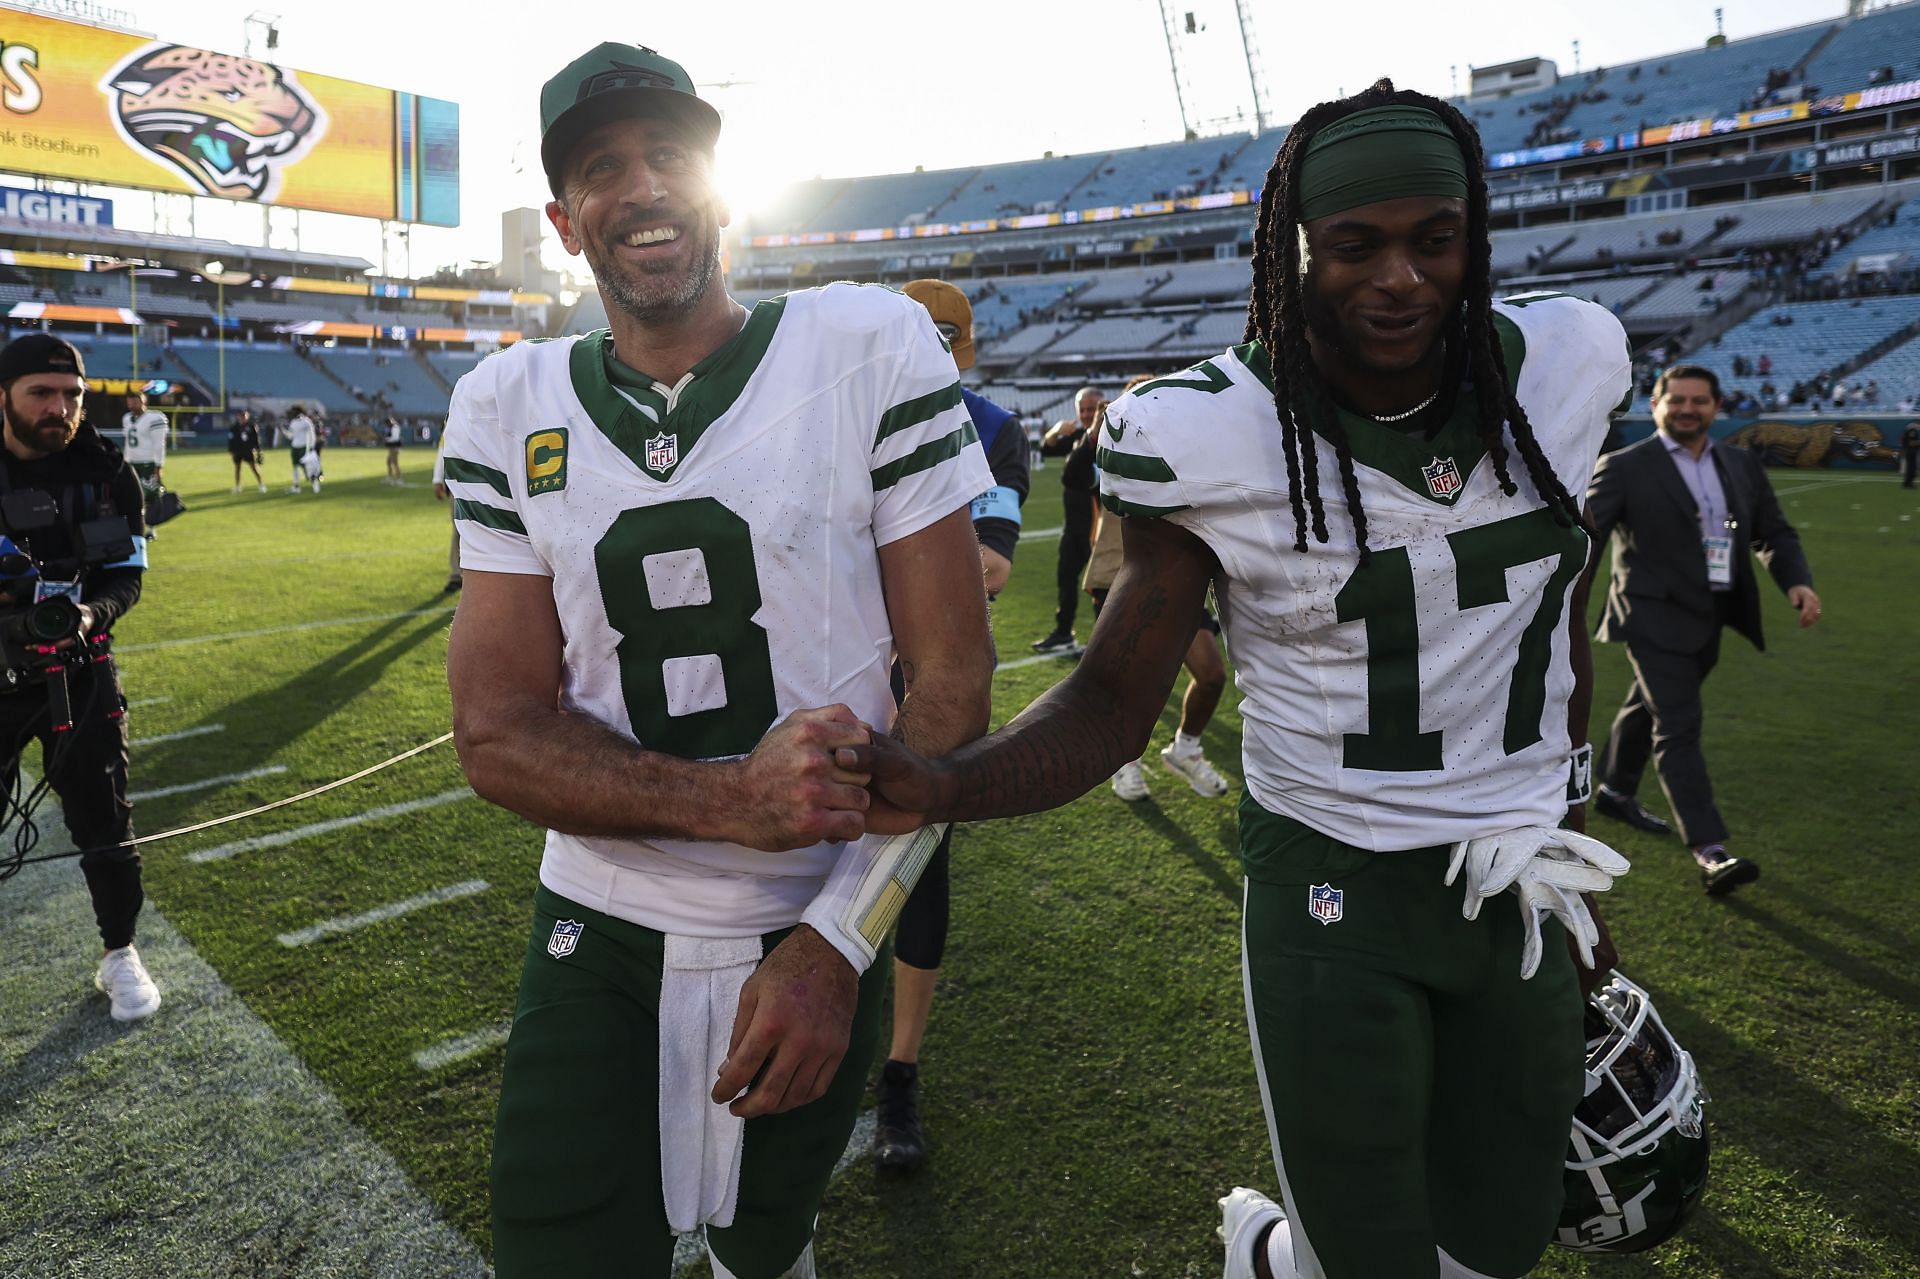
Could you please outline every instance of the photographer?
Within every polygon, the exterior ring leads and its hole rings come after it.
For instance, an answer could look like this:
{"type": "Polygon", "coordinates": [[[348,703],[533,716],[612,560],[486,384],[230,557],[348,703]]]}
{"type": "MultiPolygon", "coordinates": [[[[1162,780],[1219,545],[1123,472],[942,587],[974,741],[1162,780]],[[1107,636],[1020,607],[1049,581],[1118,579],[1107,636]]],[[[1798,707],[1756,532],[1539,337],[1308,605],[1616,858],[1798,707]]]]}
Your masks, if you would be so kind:
{"type": "MultiPolygon", "coordinates": [[[[20,337],[0,349],[0,401],[4,406],[4,451],[0,451],[0,516],[7,542],[0,545],[0,639],[6,670],[0,682],[0,782],[13,791],[27,741],[40,739],[45,782],[61,799],[65,823],[77,847],[94,851],[81,858],[105,949],[96,977],[117,1022],[141,1019],[156,1011],[161,996],[131,943],[143,896],[128,795],[128,740],[117,674],[107,651],[107,632],[140,596],[146,541],[141,487],[127,463],[93,428],[82,424],[86,376],[81,356],[71,345],[47,333],[20,337]]],[[[9,805],[7,825],[24,819],[18,807],[9,805]]]]}

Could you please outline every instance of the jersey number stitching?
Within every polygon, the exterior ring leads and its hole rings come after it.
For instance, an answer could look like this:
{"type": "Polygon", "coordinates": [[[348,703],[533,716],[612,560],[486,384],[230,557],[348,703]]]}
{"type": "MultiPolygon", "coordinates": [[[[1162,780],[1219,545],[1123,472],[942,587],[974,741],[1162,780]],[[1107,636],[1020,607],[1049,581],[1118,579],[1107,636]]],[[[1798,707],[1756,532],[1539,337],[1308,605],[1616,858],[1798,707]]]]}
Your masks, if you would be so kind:
{"type": "Polygon", "coordinates": [[[595,548],[596,568],[608,622],[621,637],[617,649],[623,695],[633,732],[643,746],[685,758],[706,760],[751,752],[779,714],[767,631],[752,620],[762,602],[748,523],[714,498],[702,497],[631,509],[617,517],[595,548]],[[678,658],[717,658],[724,689],[723,705],[676,715],[669,713],[666,664],[678,658]],[[699,552],[709,598],[698,604],[663,605],[655,601],[644,569],[647,558],[690,550],[699,552]]]}
{"type": "MultiPolygon", "coordinates": [[[[1367,567],[1356,571],[1334,599],[1339,623],[1364,621],[1367,646],[1368,732],[1343,734],[1343,767],[1360,770],[1390,772],[1437,771],[1443,767],[1443,742],[1440,730],[1420,732],[1419,615],[1410,560],[1404,546],[1374,552],[1367,567]]],[[[1509,756],[1541,741],[1553,635],[1560,619],[1567,588],[1584,565],[1587,539],[1582,529],[1560,527],[1550,509],[1541,509],[1447,535],[1447,543],[1455,564],[1457,608],[1464,610],[1509,601],[1506,574],[1510,568],[1557,555],[1538,608],[1522,632],[1507,694],[1503,749],[1509,756]]]]}

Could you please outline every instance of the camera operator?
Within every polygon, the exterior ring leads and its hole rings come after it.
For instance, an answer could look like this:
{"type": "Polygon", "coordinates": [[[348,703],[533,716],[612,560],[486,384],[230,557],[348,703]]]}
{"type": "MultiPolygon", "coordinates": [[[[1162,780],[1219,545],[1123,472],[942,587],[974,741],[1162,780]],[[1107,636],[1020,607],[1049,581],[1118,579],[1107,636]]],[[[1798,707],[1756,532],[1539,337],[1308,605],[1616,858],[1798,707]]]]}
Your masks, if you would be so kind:
{"type": "MultiPolygon", "coordinates": [[[[160,994],[132,945],[143,894],[128,797],[128,742],[121,691],[107,648],[107,631],[139,598],[145,561],[145,526],[141,486],[120,453],[82,422],[86,376],[81,356],[70,344],[48,333],[20,337],[0,349],[0,400],[4,405],[4,450],[0,450],[0,516],[8,544],[0,549],[0,641],[7,669],[0,690],[0,749],[6,752],[0,780],[11,793],[28,740],[40,738],[45,782],[60,797],[67,827],[78,848],[98,850],[81,858],[105,950],[95,984],[110,997],[112,1018],[125,1022],[150,1016],[160,1004],[160,994]]],[[[10,820],[24,820],[19,807],[8,805],[10,820]]]]}

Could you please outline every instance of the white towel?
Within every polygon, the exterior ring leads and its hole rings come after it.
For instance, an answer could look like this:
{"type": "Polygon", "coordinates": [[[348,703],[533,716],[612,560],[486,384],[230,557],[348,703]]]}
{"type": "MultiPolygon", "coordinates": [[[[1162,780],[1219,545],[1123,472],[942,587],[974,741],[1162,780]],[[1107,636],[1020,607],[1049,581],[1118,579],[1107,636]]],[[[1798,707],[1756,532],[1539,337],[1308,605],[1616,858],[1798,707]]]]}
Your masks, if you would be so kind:
{"type": "Polygon", "coordinates": [[[728,1049],[741,989],[762,958],[760,938],[697,938],[666,934],[660,1003],[659,1112],[662,1186],[670,1229],[687,1234],[703,1223],[721,1227],[731,1226],[736,1210],[744,1123],[709,1096],[728,1049]]]}

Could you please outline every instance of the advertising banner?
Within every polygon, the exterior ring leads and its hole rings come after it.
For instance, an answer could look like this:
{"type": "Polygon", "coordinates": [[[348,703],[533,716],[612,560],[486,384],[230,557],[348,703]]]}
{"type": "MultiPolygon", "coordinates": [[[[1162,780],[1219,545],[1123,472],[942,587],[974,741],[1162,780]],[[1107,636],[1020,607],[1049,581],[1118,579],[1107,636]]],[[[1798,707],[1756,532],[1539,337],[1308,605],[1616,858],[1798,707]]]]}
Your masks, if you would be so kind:
{"type": "Polygon", "coordinates": [[[0,171],[445,226],[458,225],[458,107],[452,103],[14,9],[0,8],[0,171]]]}

